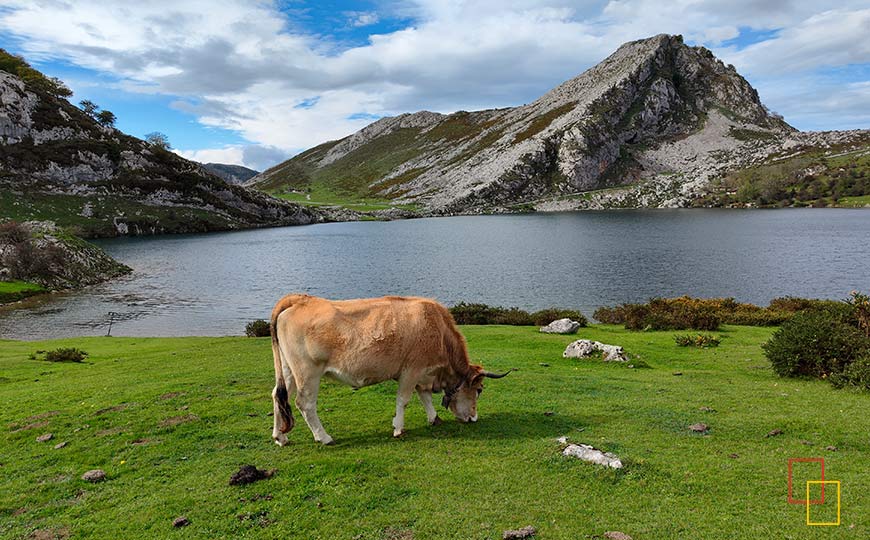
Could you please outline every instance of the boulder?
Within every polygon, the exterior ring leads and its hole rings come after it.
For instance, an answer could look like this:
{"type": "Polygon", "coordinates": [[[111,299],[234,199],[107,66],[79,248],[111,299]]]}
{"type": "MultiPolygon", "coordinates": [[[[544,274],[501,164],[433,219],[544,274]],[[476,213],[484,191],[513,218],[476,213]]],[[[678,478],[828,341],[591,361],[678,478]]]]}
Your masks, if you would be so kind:
{"type": "Polygon", "coordinates": [[[604,344],[596,341],[582,339],[575,341],[568,345],[563,353],[563,357],[568,358],[583,358],[588,357],[597,352],[602,352],[604,361],[615,361],[624,362],[628,360],[623,348],[620,346],[604,344]]]}
{"type": "Polygon", "coordinates": [[[86,481],[90,482],[95,483],[102,481],[106,478],[106,474],[103,470],[99,469],[91,470],[84,473],[81,478],[86,481]]]}
{"type": "Polygon", "coordinates": [[[540,328],[540,332],[544,333],[559,334],[574,334],[581,326],[581,324],[568,318],[564,318],[553,321],[547,325],[540,328]]]}

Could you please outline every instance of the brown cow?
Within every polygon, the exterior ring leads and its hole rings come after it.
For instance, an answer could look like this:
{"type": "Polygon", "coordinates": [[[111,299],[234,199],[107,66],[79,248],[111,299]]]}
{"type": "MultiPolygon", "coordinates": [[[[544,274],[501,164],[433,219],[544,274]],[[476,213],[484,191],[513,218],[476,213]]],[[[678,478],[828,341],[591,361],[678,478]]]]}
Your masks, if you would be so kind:
{"type": "Polygon", "coordinates": [[[442,403],[462,422],[474,422],[478,419],[476,406],[484,377],[499,378],[507,374],[496,375],[469,363],[465,340],[459,332],[449,311],[436,301],[423,298],[390,296],[381,298],[332,301],[307,295],[287,295],[276,304],[271,314],[271,329],[276,385],[273,391],[274,417],[273,440],[283,447],[288,441],[286,434],[295,426],[288,397],[297,391],[295,402],[317,441],[328,445],[334,440],[325,431],[318,417],[316,408],[320,379],[326,375],[357,388],[391,380],[398,380],[393,436],[401,436],[404,428],[404,411],[415,389],[425,409],[430,424],[440,423],[432,402],[432,392],[445,391],[442,403]]]}

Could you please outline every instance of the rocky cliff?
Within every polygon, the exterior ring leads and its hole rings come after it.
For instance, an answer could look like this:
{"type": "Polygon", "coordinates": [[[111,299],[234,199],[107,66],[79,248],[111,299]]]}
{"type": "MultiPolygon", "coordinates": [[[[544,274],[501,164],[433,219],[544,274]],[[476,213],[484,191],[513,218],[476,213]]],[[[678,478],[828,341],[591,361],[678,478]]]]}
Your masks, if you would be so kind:
{"type": "Polygon", "coordinates": [[[205,170],[202,166],[97,122],[92,117],[52,92],[46,78],[18,58],[0,50],[0,218],[20,220],[47,219],[72,228],[84,236],[102,236],[219,230],[274,225],[306,224],[323,219],[317,211],[278,200],[265,194],[227,183],[205,170]]]}
{"type": "Polygon", "coordinates": [[[519,107],[444,115],[427,111],[381,119],[345,139],[322,144],[254,177],[249,184],[265,191],[320,189],[350,195],[388,198],[397,203],[415,203],[431,214],[533,209],[542,210],[651,206],[685,206],[706,191],[712,182],[728,172],[762,162],[786,147],[803,145],[803,136],[762,104],[756,91],[731,65],[725,65],[706,48],[686,46],[680,36],[661,35],[625,44],[604,61],[531,103],[519,107]]]}

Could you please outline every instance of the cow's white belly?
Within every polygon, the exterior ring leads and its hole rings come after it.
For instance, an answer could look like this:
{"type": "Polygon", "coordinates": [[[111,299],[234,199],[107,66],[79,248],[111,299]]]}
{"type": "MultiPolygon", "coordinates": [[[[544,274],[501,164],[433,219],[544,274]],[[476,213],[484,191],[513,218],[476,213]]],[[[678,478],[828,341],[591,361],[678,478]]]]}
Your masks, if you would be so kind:
{"type": "Polygon", "coordinates": [[[330,377],[354,388],[358,388],[374,384],[381,381],[366,379],[349,373],[343,372],[333,367],[328,367],[324,374],[330,377]]]}

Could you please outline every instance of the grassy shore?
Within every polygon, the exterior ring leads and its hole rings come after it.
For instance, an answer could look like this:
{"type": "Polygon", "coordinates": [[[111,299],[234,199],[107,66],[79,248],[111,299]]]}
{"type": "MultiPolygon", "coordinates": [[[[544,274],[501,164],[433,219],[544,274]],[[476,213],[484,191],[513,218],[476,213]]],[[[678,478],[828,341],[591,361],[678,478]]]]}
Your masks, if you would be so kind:
{"type": "MultiPolygon", "coordinates": [[[[622,531],[636,540],[674,538],[866,538],[870,535],[869,394],[834,390],[826,382],[780,379],[772,373],[759,347],[773,331],[767,328],[725,327],[719,348],[677,348],[671,332],[629,332],[617,327],[600,325],[581,329],[578,336],[623,345],[637,366],[561,358],[562,349],[576,337],[543,335],[528,327],[463,327],[473,360],[493,369],[520,368],[505,379],[488,382],[480,402],[480,423],[428,426],[418,401],[409,405],[404,439],[391,438],[395,383],[355,390],[328,381],[323,386],[320,399],[321,419],[338,444],[329,448],[315,444],[300,417],[287,448],[270,442],[272,363],[268,338],[86,338],[41,342],[0,341],[0,418],[4,431],[0,448],[0,538],[26,537],[37,530],[80,538],[189,538],[466,539],[501,538],[502,531],[533,524],[540,539],[600,538],[605,531],[622,531]],[[807,527],[804,506],[787,504],[787,459],[795,457],[825,457],[825,476],[842,484],[842,526],[807,527]],[[557,436],[619,454],[626,467],[614,471],[561,455],[557,436]],[[82,348],[91,354],[84,364],[53,364],[27,358],[32,352],[64,346],[82,348]],[[228,479],[243,463],[278,471],[274,477],[246,486],[228,486],[228,479]],[[108,480],[94,485],[79,479],[86,470],[104,468],[108,480]],[[700,421],[710,426],[707,435],[692,433],[687,427],[700,421]],[[175,531],[171,521],[184,514],[191,525],[175,531]],[[52,441],[36,442],[43,433],[53,433],[52,441]]],[[[830,518],[834,507],[830,490],[826,505],[812,507],[818,518],[830,518]]],[[[803,469],[796,477],[796,495],[815,474],[803,469]]]]}
{"type": "Polygon", "coordinates": [[[46,292],[46,289],[39,285],[25,281],[15,280],[13,281],[0,281],[0,304],[13,302],[38,294],[46,292]]]}

